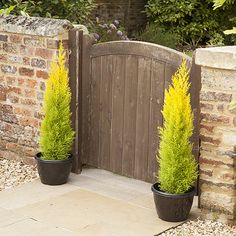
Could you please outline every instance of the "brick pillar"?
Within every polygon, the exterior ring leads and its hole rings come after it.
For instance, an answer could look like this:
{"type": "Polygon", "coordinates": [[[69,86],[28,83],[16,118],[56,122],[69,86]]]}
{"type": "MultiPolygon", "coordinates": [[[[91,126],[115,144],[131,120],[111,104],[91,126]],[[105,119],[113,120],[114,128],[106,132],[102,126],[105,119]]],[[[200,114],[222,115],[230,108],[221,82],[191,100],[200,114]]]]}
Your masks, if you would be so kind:
{"type": "Polygon", "coordinates": [[[198,49],[196,53],[196,64],[201,65],[202,88],[200,96],[201,112],[200,136],[201,140],[200,171],[200,207],[204,218],[216,220],[234,224],[236,223],[236,154],[234,148],[236,144],[236,109],[230,111],[229,106],[231,101],[236,99],[236,45],[229,47],[222,47],[216,48],[198,49]]]}

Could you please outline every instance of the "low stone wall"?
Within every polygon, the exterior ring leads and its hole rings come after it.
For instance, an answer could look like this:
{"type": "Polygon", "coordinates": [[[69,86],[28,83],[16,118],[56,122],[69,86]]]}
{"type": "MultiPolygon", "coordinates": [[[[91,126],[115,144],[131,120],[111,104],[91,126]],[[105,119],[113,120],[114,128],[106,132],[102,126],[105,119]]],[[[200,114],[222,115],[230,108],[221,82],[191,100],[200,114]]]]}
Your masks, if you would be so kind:
{"type": "Polygon", "coordinates": [[[200,173],[200,206],[204,217],[212,219],[216,219],[230,223],[236,223],[236,149],[234,153],[234,147],[236,144],[236,109],[230,111],[229,106],[231,101],[236,99],[236,46],[226,47],[202,49],[198,49],[196,53],[196,64],[201,65],[202,81],[202,87],[200,96],[201,108],[201,136],[200,173]]]}
{"type": "Polygon", "coordinates": [[[68,32],[73,26],[69,21],[38,18],[33,18],[10,16],[0,16],[0,157],[11,159],[21,159],[25,162],[32,163],[34,154],[38,151],[38,136],[41,118],[43,96],[43,92],[45,88],[45,81],[48,77],[48,74],[52,58],[57,52],[60,40],[63,40],[65,48],[68,40],[68,32]]]}

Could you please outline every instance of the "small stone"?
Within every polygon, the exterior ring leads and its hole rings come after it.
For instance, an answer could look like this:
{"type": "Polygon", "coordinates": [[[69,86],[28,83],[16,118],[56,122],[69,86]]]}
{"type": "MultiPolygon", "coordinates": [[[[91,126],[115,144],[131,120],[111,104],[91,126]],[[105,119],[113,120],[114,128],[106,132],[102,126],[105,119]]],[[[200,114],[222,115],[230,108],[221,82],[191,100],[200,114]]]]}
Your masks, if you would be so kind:
{"type": "Polygon", "coordinates": [[[33,180],[38,178],[38,173],[36,167],[37,166],[29,165],[25,165],[23,162],[17,161],[8,160],[0,158],[0,191],[2,190],[11,188],[27,182],[32,182],[33,180]]]}

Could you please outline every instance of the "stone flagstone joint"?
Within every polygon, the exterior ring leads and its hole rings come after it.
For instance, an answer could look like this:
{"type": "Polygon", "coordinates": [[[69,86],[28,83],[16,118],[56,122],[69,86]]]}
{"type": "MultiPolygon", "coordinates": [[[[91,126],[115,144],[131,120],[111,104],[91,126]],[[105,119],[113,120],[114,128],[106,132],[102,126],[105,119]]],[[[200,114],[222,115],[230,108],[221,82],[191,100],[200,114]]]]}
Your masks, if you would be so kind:
{"type": "Polygon", "coordinates": [[[226,47],[221,47],[202,49],[197,49],[196,54],[196,64],[201,66],[202,87],[200,95],[201,113],[200,129],[201,149],[199,165],[200,165],[200,207],[205,218],[212,219],[234,224],[236,223],[236,154],[234,148],[236,144],[236,109],[230,111],[229,106],[231,101],[236,99],[236,46],[230,46],[226,47]]]}

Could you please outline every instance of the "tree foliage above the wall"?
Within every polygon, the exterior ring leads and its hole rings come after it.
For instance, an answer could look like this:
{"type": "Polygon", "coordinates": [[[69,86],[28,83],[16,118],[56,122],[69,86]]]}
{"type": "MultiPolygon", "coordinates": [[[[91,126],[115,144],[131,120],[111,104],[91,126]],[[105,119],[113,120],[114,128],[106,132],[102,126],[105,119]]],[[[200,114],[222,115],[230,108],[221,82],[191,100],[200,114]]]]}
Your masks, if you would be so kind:
{"type": "Polygon", "coordinates": [[[183,44],[189,44],[193,47],[195,47],[199,44],[205,44],[214,38],[216,34],[222,34],[224,37],[223,31],[229,28],[232,28],[234,24],[235,18],[233,18],[236,14],[236,2],[229,5],[223,10],[218,9],[214,10],[212,9],[213,4],[212,0],[149,0],[146,9],[147,15],[150,21],[158,24],[162,27],[167,31],[171,31],[179,35],[183,44]],[[221,29],[221,32],[218,31],[221,29]]]}
{"type": "Polygon", "coordinates": [[[13,11],[14,14],[21,14],[21,12],[25,12],[31,16],[49,17],[56,18],[68,19],[73,23],[79,23],[84,24],[82,23],[88,22],[88,18],[95,6],[94,0],[49,0],[51,1],[45,0],[2,0],[0,3],[0,9],[4,8],[8,8],[10,6],[16,6],[13,11]]]}

